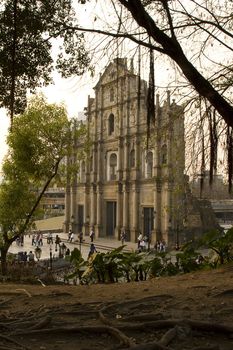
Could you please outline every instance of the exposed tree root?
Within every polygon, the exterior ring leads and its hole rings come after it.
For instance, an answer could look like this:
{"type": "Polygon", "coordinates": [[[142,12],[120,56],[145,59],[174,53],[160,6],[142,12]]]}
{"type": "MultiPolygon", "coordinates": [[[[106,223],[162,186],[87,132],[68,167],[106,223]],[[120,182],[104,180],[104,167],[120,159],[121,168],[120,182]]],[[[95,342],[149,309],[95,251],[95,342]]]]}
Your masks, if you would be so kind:
{"type": "Polygon", "coordinates": [[[16,289],[16,292],[19,292],[17,291],[25,293],[28,297],[32,297],[32,295],[25,289],[16,289]]]}
{"type": "Polygon", "coordinates": [[[15,345],[21,348],[26,350],[30,350],[30,348],[26,347],[27,346],[21,344],[13,339],[7,336],[1,335],[0,334],[0,339],[2,339],[15,345]]]}
{"type": "Polygon", "coordinates": [[[113,308],[128,307],[130,308],[130,305],[136,306],[136,307],[140,308],[139,302],[140,303],[142,303],[147,302],[145,303],[152,302],[159,302],[159,299],[163,299],[164,300],[173,298],[172,295],[168,294],[159,294],[161,295],[156,295],[148,297],[132,300],[115,303],[108,303],[110,304],[103,307],[102,312],[105,311],[109,311],[113,308]]]}
{"type": "Polygon", "coordinates": [[[0,301],[0,305],[1,307],[8,303],[12,301],[12,298],[10,298],[0,301]]]}
{"type": "Polygon", "coordinates": [[[103,312],[100,310],[98,314],[99,314],[99,317],[102,323],[109,326],[113,326],[113,322],[112,322],[104,316],[103,312]]]}
{"type": "Polygon", "coordinates": [[[160,320],[165,318],[163,314],[161,313],[154,313],[156,314],[150,313],[143,313],[143,314],[127,316],[128,317],[123,317],[123,320],[126,321],[149,321],[160,320]]]}
{"type": "Polygon", "coordinates": [[[216,323],[206,322],[187,319],[169,319],[165,320],[155,321],[135,324],[132,324],[128,323],[124,325],[124,322],[121,323],[116,326],[120,329],[137,330],[145,330],[150,328],[157,329],[161,329],[166,328],[173,327],[177,325],[184,326],[190,326],[190,327],[200,331],[215,332],[228,334],[232,334],[233,332],[233,327],[216,323]]]}
{"type": "Polygon", "coordinates": [[[233,296],[233,289],[227,289],[229,290],[225,290],[221,292],[214,295],[212,296],[214,297],[229,296],[233,296]]]}
{"type": "Polygon", "coordinates": [[[220,349],[219,345],[213,345],[211,346],[199,346],[192,349],[193,350],[220,350],[220,349]]]}
{"type": "MultiPolygon", "coordinates": [[[[136,350],[173,350],[170,346],[168,349],[168,347],[163,345],[158,342],[152,342],[148,343],[145,343],[136,345],[129,348],[129,349],[136,350]]],[[[123,350],[125,349],[121,349],[119,350],[123,350]]]]}
{"type": "Polygon", "coordinates": [[[48,317],[48,316],[44,318],[29,328],[29,329],[34,330],[38,330],[43,328],[47,326],[51,323],[51,317],[48,317]]]}
{"type": "Polygon", "coordinates": [[[12,332],[11,335],[13,336],[17,335],[17,336],[33,334],[43,334],[47,333],[51,335],[51,334],[68,333],[86,333],[90,334],[97,333],[107,333],[112,335],[121,342],[125,345],[129,347],[133,345],[134,345],[134,343],[132,339],[128,337],[120,330],[114,327],[106,326],[77,326],[75,327],[61,327],[51,328],[36,330],[32,330],[22,331],[12,332]]]}
{"type": "Polygon", "coordinates": [[[159,344],[166,346],[170,344],[169,343],[177,336],[177,327],[176,327],[169,329],[162,337],[159,342],[159,344]]]}

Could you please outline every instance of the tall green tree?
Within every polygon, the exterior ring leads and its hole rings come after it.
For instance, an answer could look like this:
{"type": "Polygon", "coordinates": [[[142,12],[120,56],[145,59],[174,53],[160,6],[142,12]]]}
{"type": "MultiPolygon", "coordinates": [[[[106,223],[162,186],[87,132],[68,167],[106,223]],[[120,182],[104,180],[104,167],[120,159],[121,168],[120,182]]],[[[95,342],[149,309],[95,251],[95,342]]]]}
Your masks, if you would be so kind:
{"type": "Polygon", "coordinates": [[[62,75],[67,77],[72,74],[79,75],[86,69],[90,61],[87,52],[84,47],[83,34],[76,34],[64,29],[62,24],[74,25],[77,21],[71,5],[72,0],[2,0],[0,7],[0,107],[5,107],[9,112],[11,119],[11,126],[13,123],[13,118],[14,114],[22,113],[26,106],[26,97],[29,90],[33,92],[35,88],[52,82],[51,73],[55,67],[62,75]],[[52,56],[53,42],[55,38],[59,40],[60,44],[60,49],[57,56],[52,56]]]}
{"type": "MultiPolygon", "coordinates": [[[[72,122],[68,120],[66,111],[63,105],[48,104],[43,96],[37,96],[31,100],[24,113],[16,117],[14,122],[14,126],[7,140],[9,148],[8,155],[3,165],[3,181],[0,186],[0,248],[1,254],[2,272],[6,274],[6,256],[10,246],[18,237],[25,234],[32,226],[39,203],[44,193],[53,179],[59,180],[64,173],[63,162],[64,157],[71,152],[72,137],[71,126],[72,122]]],[[[83,128],[76,133],[85,134],[85,129],[83,128]]]]}

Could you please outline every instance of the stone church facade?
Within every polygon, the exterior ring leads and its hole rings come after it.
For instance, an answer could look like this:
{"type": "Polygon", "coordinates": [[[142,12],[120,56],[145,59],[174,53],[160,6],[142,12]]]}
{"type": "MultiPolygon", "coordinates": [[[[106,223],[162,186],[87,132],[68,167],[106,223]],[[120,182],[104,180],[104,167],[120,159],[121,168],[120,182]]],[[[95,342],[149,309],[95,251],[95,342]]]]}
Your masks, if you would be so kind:
{"type": "MultiPolygon", "coordinates": [[[[164,240],[169,245],[174,245],[177,239],[175,232],[177,226],[183,219],[184,158],[184,121],[183,108],[170,99],[169,91],[164,102],[160,104],[160,97],[156,95],[156,116],[154,125],[150,129],[150,138],[147,140],[147,83],[134,73],[132,61],[117,58],[106,67],[94,89],[95,93],[95,98],[88,97],[88,104],[86,110],[86,122],[91,144],[87,157],[78,161],[80,166],[77,176],[72,182],[67,184],[66,193],[66,204],[65,231],[71,226],[76,234],[82,230],[87,236],[93,226],[96,237],[119,238],[121,230],[125,229],[129,241],[136,241],[140,231],[149,237],[152,245],[157,240],[164,240]]],[[[76,152],[76,147],[80,149],[80,144],[74,144],[74,160],[76,152]]]]}

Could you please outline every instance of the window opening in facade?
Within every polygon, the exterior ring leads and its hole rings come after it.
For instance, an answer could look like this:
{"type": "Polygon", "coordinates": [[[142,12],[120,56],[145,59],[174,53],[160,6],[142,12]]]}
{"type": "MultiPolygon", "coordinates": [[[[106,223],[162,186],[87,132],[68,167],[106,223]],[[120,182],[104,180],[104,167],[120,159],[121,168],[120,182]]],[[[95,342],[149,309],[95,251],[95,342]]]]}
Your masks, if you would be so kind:
{"type": "Polygon", "coordinates": [[[152,152],[148,152],[147,155],[147,178],[151,178],[153,174],[153,154],[152,152]]]}
{"type": "Polygon", "coordinates": [[[110,168],[110,180],[116,180],[117,170],[117,156],[114,152],[113,154],[111,154],[109,162],[110,168]]]}
{"type": "Polygon", "coordinates": [[[114,115],[111,113],[109,117],[108,123],[109,121],[108,125],[109,123],[108,127],[109,125],[109,135],[112,135],[114,132],[114,115]]]}
{"type": "Polygon", "coordinates": [[[130,155],[130,167],[135,167],[135,150],[131,150],[130,155]]]}
{"type": "Polygon", "coordinates": [[[115,232],[116,224],[116,208],[117,206],[115,201],[107,201],[106,204],[106,235],[109,236],[113,237],[115,232]]]}
{"type": "Polygon", "coordinates": [[[113,102],[114,100],[114,90],[112,87],[110,90],[110,102],[113,102]]]}
{"type": "Polygon", "coordinates": [[[144,217],[143,230],[144,235],[148,236],[147,237],[147,238],[151,238],[151,234],[154,228],[154,208],[152,207],[144,207],[143,210],[144,217]]]}
{"type": "Polygon", "coordinates": [[[82,229],[84,222],[84,206],[82,205],[78,205],[78,232],[79,234],[82,230],[82,229]]]}
{"type": "Polygon", "coordinates": [[[161,164],[167,164],[167,146],[168,145],[164,144],[161,149],[161,164]]]}
{"type": "Polygon", "coordinates": [[[80,178],[81,182],[85,182],[85,161],[82,161],[81,166],[81,180],[80,178]]]}

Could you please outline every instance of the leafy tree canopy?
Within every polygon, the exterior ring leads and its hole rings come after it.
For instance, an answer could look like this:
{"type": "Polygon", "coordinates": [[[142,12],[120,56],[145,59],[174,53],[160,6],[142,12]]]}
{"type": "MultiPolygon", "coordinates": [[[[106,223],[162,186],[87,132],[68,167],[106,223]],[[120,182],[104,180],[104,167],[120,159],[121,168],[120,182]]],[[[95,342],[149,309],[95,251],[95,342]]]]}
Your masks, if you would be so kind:
{"type": "Polygon", "coordinates": [[[6,107],[11,115],[11,122],[13,119],[13,115],[22,112],[26,106],[26,97],[28,89],[32,92],[39,86],[46,85],[52,82],[51,73],[55,67],[65,78],[71,74],[80,75],[86,69],[90,61],[87,52],[84,47],[83,37],[82,33],[73,33],[63,28],[63,24],[72,25],[76,24],[76,17],[71,5],[72,0],[60,0],[56,1],[46,0],[6,0],[1,2],[0,11],[0,107],[6,107]],[[53,39],[60,39],[60,50],[56,60],[56,65],[53,64],[52,49],[53,39]]]}
{"type": "Polygon", "coordinates": [[[2,255],[2,264],[4,264],[4,258],[9,247],[16,238],[25,233],[32,225],[40,201],[45,191],[50,184],[52,180],[58,176],[62,161],[71,149],[71,122],[68,120],[66,111],[63,105],[48,104],[43,96],[37,96],[32,99],[23,114],[19,115],[15,118],[14,126],[7,139],[9,148],[8,155],[3,165],[3,173],[4,177],[0,187],[0,225],[1,229],[0,238],[0,247],[2,255]]]}

